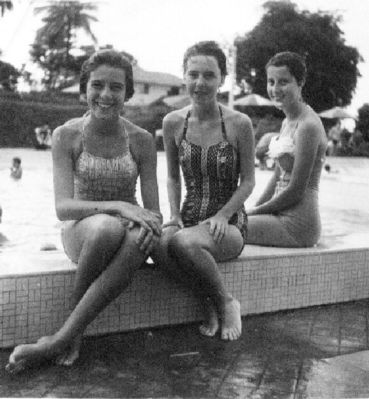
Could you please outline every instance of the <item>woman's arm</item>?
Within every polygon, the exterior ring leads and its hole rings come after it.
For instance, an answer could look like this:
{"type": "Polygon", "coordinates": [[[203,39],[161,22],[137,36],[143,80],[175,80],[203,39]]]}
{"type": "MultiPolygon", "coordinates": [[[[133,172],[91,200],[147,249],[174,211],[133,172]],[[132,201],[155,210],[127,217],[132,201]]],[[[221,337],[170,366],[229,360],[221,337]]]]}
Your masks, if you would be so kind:
{"type": "Polygon", "coordinates": [[[230,199],[218,212],[218,214],[224,217],[228,220],[232,217],[232,215],[240,209],[253,190],[255,185],[255,175],[254,164],[255,160],[254,137],[252,126],[250,119],[244,115],[240,114],[237,118],[235,125],[238,155],[240,160],[240,184],[230,199]]]}
{"type": "Polygon", "coordinates": [[[178,117],[173,114],[168,114],[163,121],[163,135],[167,166],[167,190],[170,209],[170,219],[182,224],[180,213],[181,199],[181,181],[178,148],[175,138],[175,134],[178,128],[179,122],[178,117]]]}
{"type": "Polygon", "coordinates": [[[52,136],[53,177],[54,183],[55,204],[57,216],[61,220],[79,220],[95,214],[103,213],[121,216],[138,223],[144,227],[150,230],[150,218],[138,206],[122,201],[87,201],[74,198],[73,150],[80,139],[79,137],[80,133],[76,128],[67,126],[60,126],[54,132],[52,136]]]}
{"type": "Polygon", "coordinates": [[[134,134],[133,132],[134,139],[130,141],[139,162],[139,169],[141,196],[145,212],[146,210],[152,218],[147,221],[152,229],[150,230],[141,227],[140,233],[137,242],[140,246],[140,250],[149,255],[155,245],[158,241],[161,234],[162,217],[159,206],[159,199],[157,179],[157,157],[154,139],[150,133],[136,126],[133,126],[134,134]]]}
{"type": "Polygon", "coordinates": [[[320,140],[320,130],[316,123],[310,121],[306,121],[301,124],[296,133],[296,145],[295,158],[290,181],[286,189],[269,200],[253,208],[252,214],[256,214],[277,213],[283,210],[291,207],[297,203],[302,199],[309,181],[311,173],[315,160],[320,140]]]}
{"type": "Polygon", "coordinates": [[[159,205],[159,199],[157,177],[157,157],[154,139],[151,134],[140,129],[137,135],[137,151],[139,155],[140,163],[139,162],[141,196],[144,208],[148,209],[157,214],[161,219],[161,215],[159,205]]]}
{"type": "Polygon", "coordinates": [[[280,169],[278,165],[275,165],[275,167],[273,173],[266,186],[263,192],[257,201],[256,200],[255,206],[261,205],[271,199],[274,193],[276,185],[276,183],[279,177],[280,173],[280,169]]]}

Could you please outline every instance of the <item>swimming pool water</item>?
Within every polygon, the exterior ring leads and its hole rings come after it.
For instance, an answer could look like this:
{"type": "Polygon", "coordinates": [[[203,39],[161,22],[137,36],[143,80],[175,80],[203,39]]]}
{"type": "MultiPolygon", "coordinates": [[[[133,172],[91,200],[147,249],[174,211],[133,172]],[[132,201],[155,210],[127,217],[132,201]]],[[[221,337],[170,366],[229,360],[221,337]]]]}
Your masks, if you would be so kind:
{"type": "Polygon", "coordinates": [[[60,249],[60,223],[57,219],[54,208],[52,177],[51,155],[50,151],[40,151],[24,149],[1,149],[0,153],[1,157],[0,166],[0,182],[1,186],[0,203],[3,209],[2,223],[0,227],[0,231],[7,239],[0,248],[1,252],[17,250],[38,251],[44,243],[53,243],[60,249]],[[17,182],[10,178],[10,166],[13,156],[18,156],[22,159],[23,175],[17,182]]]}
{"type": "MultiPolygon", "coordinates": [[[[60,234],[61,223],[56,216],[54,207],[51,150],[39,151],[32,149],[0,149],[0,204],[3,209],[3,217],[0,226],[0,242],[6,237],[7,241],[0,243],[0,253],[16,251],[38,252],[43,245],[48,243],[56,245],[57,249],[62,249],[60,234]],[[20,181],[13,181],[10,177],[10,169],[12,158],[16,156],[22,158],[23,176],[20,181]]],[[[320,199],[323,233],[333,236],[346,235],[353,231],[368,231],[369,221],[369,213],[366,199],[369,195],[369,181],[367,177],[369,170],[369,158],[329,158],[330,165],[338,172],[328,175],[323,173],[320,190],[320,199]]],[[[166,190],[166,167],[165,156],[164,152],[158,152],[158,177],[160,205],[164,220],[168,220],[169,212],[166,190]]],[[[245,205],[252,204],[262,191],[271,175],[271,171],[261,171],[256,167],[256,186],[252,195],[245,205]]],[[[140,199],[138,183],[137,199],[140,199]]]]}

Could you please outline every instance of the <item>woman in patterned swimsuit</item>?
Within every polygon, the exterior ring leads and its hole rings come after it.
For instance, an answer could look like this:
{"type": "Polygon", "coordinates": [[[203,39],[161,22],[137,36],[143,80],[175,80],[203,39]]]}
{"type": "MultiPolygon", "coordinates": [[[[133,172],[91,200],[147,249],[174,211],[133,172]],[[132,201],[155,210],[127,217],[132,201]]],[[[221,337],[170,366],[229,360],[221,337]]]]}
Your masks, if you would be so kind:
{"type": "Polygon", "coordinates": [[[266,67],[268,82],[268,92],[270,97],[285,114],[286,118],[283,122],[280,134],[271,141],[268,154],[276,160],[276,166],[272,177],[264,192],[254,207],[247,212],[249,217],[249,226],[248,243],[269,246],[292,247],[307,247],[315,245],[320,237],[321,227],[318,202],[318,192],[320,177],[325,155],[327,143],[326,135],[321,120],[311,107],[302,101],[301,91],[305,82],[306,68],[304,59],[296,53],[288,52],[275,54],[268,63],[266,67]]]}
{"type": "Polygon", "coordinates": [[[201,333],[208,336],[216,335],[221,320],[221,337],[226,340],[236,340],[241,333],[240,303],[227,292],[216,262],[238,257],[244,246],[247,230],[247,219],[243,204],[254,188],[254,147],[252,126],[249,118],[245,115],[222,106],[217,101],[217,91],[224,81],[226,74],[226,59],[223,52],[215,42],[201,42],[188,49],[184,57],[184,78],[191,101],[190,106],[167,115],[163,122],[163,132],[167,159],[168,175],[168,193],[170,205],[171,218],[163,231],[161,259],[156,258],[160,263],[166,266],[168,273],[187,283],[201,299],[207,310],[207,319],[200,329],[201,333]],[[181,168],[186,188],[186,195],[181,208],[181,183],[180,168],[181,168]]]}
{"type": "Polygon", "coordinates": [[[36,344],[20,345],[11,354],[7,368],[11,372],[17,372],[37,361],[44,359],[57,359],[59,364],[71,365],[78,356],[82,334],[89,323],[114,299],[127,287],[136,271],[144,261],[161,235],[161,216],[159,211],[158,190],[156,176],[156,153],[152,135],[120,116],[125,101],[133,95],[133,79],[131,63],[112,49],[95,53],[82,66],[80,90],[86,97],[90,112],[82,118],[76,119],[54,130],[52,150],[56,212],[59,219],[65,221],[62,236],[65,251],[70,259],[77,263],[77,268],[72,303],[72,312],[60,330],[51,336],[41,338],[36,344]],[[136,181],[139,175],[141,183],[141,194],[144,208],[138,205],[135,196],[136,181]]]}

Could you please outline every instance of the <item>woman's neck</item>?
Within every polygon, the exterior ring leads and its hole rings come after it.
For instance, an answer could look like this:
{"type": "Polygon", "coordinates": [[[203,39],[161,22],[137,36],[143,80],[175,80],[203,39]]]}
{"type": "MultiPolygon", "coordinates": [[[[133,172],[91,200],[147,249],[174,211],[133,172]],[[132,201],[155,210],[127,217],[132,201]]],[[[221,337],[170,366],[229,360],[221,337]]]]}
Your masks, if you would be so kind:
{"type": "Polygon", "coordinates": [[[96,118],[91,114],[86,121],[90,131],[95,135],[108,136],[112,136],[120,134],[121,128],[121,123],[120,118],[113,120],[109,119],[107,120],[99,118],[96,118]]]}
{"type": "Polygon", "coordinates": [[[220,117],[219,116],[219,106],[217,102],[213,102],[213,103],[197,105],[199,104],[192,104],[191,116],[195,117],[196,118],[201,121],[202,120],[209,120],[220,117]]]}
{"type": "Polygon", "coordinates": [[[287,120],[292,122],[298,120],[300,117],[305,111],[307,106],[304,102],[300,101],[290,105],[292,106],[290,106],[288,109],[284,109],[284,112],[286,116],[287,120]]]}

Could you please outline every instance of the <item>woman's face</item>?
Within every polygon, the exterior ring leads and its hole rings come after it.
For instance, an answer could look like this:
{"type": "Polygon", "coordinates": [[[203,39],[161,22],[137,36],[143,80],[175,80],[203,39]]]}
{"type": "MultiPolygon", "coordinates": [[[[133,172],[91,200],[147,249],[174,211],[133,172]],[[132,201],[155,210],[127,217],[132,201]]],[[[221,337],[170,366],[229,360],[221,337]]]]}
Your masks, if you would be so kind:
{"type": "Polygon", "coordinates": [[[298,84],[294,76],[290,72],[287,66],[269,66],[267,69],[267,88],[268,94],[270,98],[274,103],[277,108],[284,109],[299,102],[301,98],[301,94],[302,86],[298,84]]]}
{"type": "Polygon", "coordinates": [[[215,101],[218,89],[224,83],[224,76],[222,76],[218,63],[214,56],[197,55],[189,58],[187,62],[187,66],[184,75],[184,79],[188,93],[193,101],[194,103],[202,104],[215,101]]]}
{"type": "Polygon", "coordinates": [[[123,69],[114,67],[107,65],[101,65],[91,72],[87,85],[87,89],[86,94],[87,98],[87,102],[93,115],[98,118],[105,119],[111,119],[119,116],[123,108],[126,94],[126,74],[123,69]]]}

